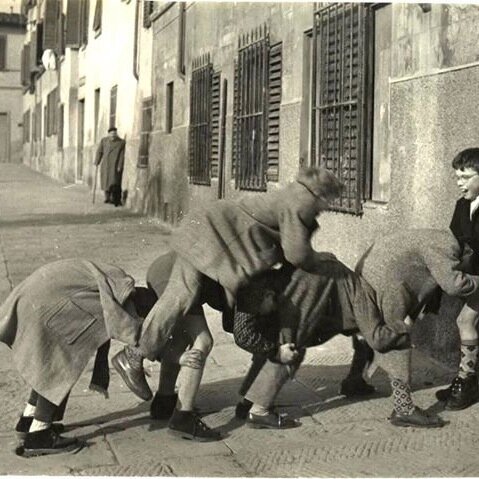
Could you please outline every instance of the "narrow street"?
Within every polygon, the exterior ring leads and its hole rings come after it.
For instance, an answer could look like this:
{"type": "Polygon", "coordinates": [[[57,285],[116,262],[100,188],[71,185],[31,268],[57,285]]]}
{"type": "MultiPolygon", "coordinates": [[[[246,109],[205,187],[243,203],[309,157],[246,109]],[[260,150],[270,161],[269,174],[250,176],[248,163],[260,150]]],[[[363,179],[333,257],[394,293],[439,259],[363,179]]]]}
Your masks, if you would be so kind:
{"type": "MultiPolygon", "coordinates": [[[[372,398],[358,402],[337,395],[340,380],[346,375],[352,352],[349,338],[338,337],[325,345],[309,350],[304,365],[296,378],[286,386],[277,401],[280,409],[300,418],[302,426],[288,431],[253,430],[234,418],[237,391],[249,364],[249,355],[235,346],[231,337],[222,331],[218,314],[208,311],[208,320],[215,338],[215,345],[208,363],[198,404],[207,425],[219,429],[225,439],[216,443],[197,443],[170,436],[165,422],[149,420],[149,403],[141,403],[126,387],[112,368],[109,400],[88,390],[91,371],[89,367],[73,390],[66,416],[67,434],[86,440],[89,445],[77,453],[27,459],[16,456],[14,452],[17,442],[13,428],[27,395],[28,387],[17,374],[7,347],[0,347],[0,474],[138,476],[325,476],[330,477],[359,476],[477,476],[479,472],[477,445],[479,441],[479,403],[463,412],[441,412],[441,416],[451,423],[439,430],[404,429],[391,426],[387,420],[392,408],[389,385],[383,373],[377,372],[372,380],[379,392],[372,398]]],[[[50,261],[77,256],[119,265],[143,283],[147,267],[166,246],[169,230],[158,222],[103,203],[101,193],[93,206],[87,186],[60,183],[20,165],[0,164],[0,300],[4,299],[12,288],[38,267],[50,261]]],[[[414,353],[413,395],[420,407],[440,410],[433,393],[452,378],[452,374],[418,352],[414,353]]],[[[159,366],[148,362],[149,384],[155,391],[159,366]]],[[[113,352],[122,346],[116,343],[113,352]]]]}

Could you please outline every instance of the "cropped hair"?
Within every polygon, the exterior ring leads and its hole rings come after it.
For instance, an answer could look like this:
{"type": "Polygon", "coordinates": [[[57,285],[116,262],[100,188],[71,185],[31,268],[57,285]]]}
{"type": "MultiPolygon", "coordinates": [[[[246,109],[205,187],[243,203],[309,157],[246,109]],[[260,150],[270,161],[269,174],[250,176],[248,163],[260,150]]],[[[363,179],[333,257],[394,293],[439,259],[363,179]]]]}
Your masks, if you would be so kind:
{"type": "Polygon", "coordinates": [[[300,169],[297,177],[297,181],[302,184],[312,192],[315,196],[327,199],[331,199],[339,197],[344,186],[338,178],[331,172],[325,168],[317,167],[305,167],[300,169]]]}
{"type": "Polygon", "coordinates": [[[468,148],[458,153],[454,158],[452,162],[452,167],[457,170],[463,170],[466,168],[470,168],[474,169],[479,174],[479,148],[468,148]]]}

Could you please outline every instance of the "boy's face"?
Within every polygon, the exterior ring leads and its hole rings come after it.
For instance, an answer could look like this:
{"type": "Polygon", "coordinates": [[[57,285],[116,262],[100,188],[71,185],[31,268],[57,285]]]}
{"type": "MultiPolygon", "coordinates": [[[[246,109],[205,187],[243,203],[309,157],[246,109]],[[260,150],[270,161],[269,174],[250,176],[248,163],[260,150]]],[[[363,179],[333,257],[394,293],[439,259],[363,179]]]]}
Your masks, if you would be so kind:
{"type": "Polygon", "coordinates": [[[265,294],[262,302],[259,309],[259,314],[263,315],[267,315],[271,313],[276,310],[277,305],[276,296],[274,292],[272,291],[267,291],[265,294]]]}
{"type": "Polygon", "coordinates": [[[464,198],[468,200],[473,200],[479,196],[479,174],[474,168],[468,167],[461,170],[455,170],[457,180],[457,184],[464,198]]]}

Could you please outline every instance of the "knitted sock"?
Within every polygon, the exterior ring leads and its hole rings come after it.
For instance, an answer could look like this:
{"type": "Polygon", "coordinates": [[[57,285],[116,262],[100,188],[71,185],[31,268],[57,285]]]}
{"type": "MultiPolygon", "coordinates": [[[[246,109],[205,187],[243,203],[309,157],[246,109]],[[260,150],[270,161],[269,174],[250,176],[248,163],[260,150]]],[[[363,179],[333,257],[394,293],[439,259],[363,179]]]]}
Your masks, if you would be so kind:
{"type": "Polygon", "coordinates": [[[269,414],[269,412],[268,408],[254,403],[251,408],[250,410],[251,414],[253,414],[259,416],[265,416],[269,414]]]}
{"type": "Polygon", "coordinates": [[[47,422],[40,421],[36,419],[33,419],[32,423],[29,430],[30,433],[44,430],[48,429],[51,425],[51,423],[47,422]]]}
{"type": "Polygon", "coordinates": [[[476,374],[476,369],[478,361],[479,351],[479,342],[476,338],[476,340],[461,340],[461,357],[458,376],[464,379],[468,376],[476,374]]]}
{"type": "Polygon", "coordinates": [[[414,409],[414,405],[412,400],[410,386],[409,384],[399,379],[394,378],[391,380],[391,384],[393,391],[393,399],[394,409],[397,413],[402,414],[411,414],[414,409]]]}
{"type": "Polygon", "coordinates": [[[131,346],[126,346],[125,349],[125,353],[128,360],[133,369],[143,369],[143,357],[139,349],[139,348],[131,346]]]}
{"type": "Polygon", "coordinates": [[[27,403],[25,407],[24,411],[22,415],[25,417],[33,417],[35,413],[36,409],[36,405],[33,405],[29,403],[27,403]]]}

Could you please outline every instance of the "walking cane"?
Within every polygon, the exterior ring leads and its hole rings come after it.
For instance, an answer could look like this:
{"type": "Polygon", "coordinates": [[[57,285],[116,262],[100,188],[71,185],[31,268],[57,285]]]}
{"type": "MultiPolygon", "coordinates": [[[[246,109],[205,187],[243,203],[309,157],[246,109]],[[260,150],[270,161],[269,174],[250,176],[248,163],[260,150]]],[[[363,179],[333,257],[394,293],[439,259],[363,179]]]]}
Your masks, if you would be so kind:
{"type": "Polygon", "coordinates": [[[97,184],[98,168],[99,164],[95,165],[95,171],[93,189],[92,200],[92,204],[96,203],[95,202],[96,188],[97,184]]]}

